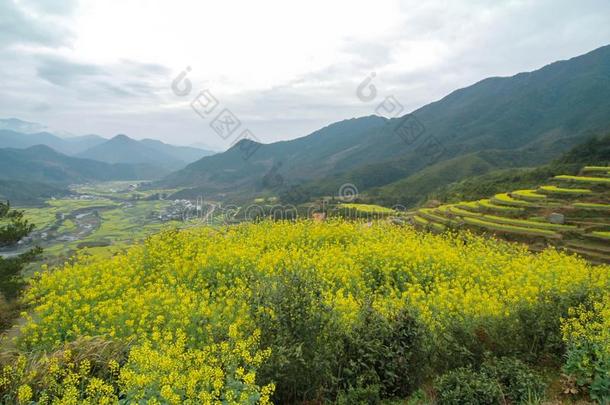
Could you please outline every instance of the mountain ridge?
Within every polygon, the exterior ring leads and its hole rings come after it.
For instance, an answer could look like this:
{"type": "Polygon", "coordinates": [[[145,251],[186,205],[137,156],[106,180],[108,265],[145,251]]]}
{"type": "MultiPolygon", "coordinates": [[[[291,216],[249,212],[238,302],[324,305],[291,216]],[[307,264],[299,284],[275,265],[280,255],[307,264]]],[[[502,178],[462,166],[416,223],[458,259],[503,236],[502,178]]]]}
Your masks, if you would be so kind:
{"type": "Polygon", "coordinates": [[[168,170],[175,170],[183,167],[192,161],[196,160],[213,152],[211,152],[189,147],[169,145],[161,141],[150,139],[136,140],[124,134],[119,134],[104,142],[75,155],[78,157],[96,160],[108,163],[130,163],[132,164],[143,163],[160,166],[168,170]]]}
{"type": "MultiPolygon", "coordinates": [[[[165,170],[175,170],[183,167],[199,158],[213,154],[214,152],[193,147],[173,145],[152,139],[135,140],[123,134],[109,139],[93,134],[79,136],[61,137],[47,131],[26,133],[17,131],[13,129],[2,129],[0,124],[0,148],[15,148],[22,149],[37,145],[46,145],[59,152],[71,156],[92,159],[109,163],[124,163],[128,164],[145,163],[161,167],[165,170]],[[133,145],[126,150],[121,150],[121,144],[124,148],[129,144],[133,145]],[[148,155],[147,159],[141,157],[148,155]]],[[[16,119],[4,119],[3,122],[13,120],[42,127],[40,124],[30,123],[16,119]]]]}
{"type": "Polygon", "coordinates": [[[64,138],[58,136],[50,132],[45,131],[41,132],[27,133],[20,132],[8,129],[0,129],[0,148],[19,148],[21,149],[41,144],[48,146],[62,153],[70,155],[79,153],[93,146],[106,141],[106,139],[94,134],[64,138]]]}
{"type": "Polygon", "coordinates": [[[339,186],[347,178],[362,191],[383,186],[414,174],[430,166],[458,157],[490,150],[501,157],[499,169],[517,155],[525,166],[546,163],[592,134],[602,133],[610,127],[610,46],[604,46],[583,55],[552,63],[536,70],[507,77],[486,78],[464,88],[459,89],[400,118],[360,117],[331,124],[306,136],[292,140],[260,145],[246,160],[235,147],[212,157],[205,157],[158,182],[167,187],[193,188],[213,195],[232,194],[252,195],[269,189],[262,182],[264,174],[276,167],[286,183],[309,185],[313,191],[318,186],[328,192],[328,185],[339,186]],[[401,138],[400,130],[406,127],[406,123],[421,129],[411,141],[401,138]]]}

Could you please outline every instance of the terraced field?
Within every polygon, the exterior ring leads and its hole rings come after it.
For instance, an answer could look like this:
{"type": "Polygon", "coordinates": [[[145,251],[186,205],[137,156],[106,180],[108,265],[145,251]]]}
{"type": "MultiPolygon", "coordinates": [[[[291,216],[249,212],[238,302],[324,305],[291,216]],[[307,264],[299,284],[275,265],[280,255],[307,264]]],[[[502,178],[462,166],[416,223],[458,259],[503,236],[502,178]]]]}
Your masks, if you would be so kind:
{"type": "Polygon", "coordinates": [[[497,194],[487,199],[443,205],[433,208],[422,208],[409,218],[417,228],[440,232],[453,228],[465,228],[480,232],[492,233],[504,238],[528,243],[534,251],[551,245],[576,253],[592,261],[610,263],[610,166],[585,166],[577,176],[558,175],[536,189],[520,190],[497,194]]]}
{"type": "Polygon", "coordinates": [[[397,212],[393,209],[377,205],[369,204],[343,203],[338,205],[331,215],[334,215],[345,218],[363,218],[367,219],[384,218],[397,212]]]}

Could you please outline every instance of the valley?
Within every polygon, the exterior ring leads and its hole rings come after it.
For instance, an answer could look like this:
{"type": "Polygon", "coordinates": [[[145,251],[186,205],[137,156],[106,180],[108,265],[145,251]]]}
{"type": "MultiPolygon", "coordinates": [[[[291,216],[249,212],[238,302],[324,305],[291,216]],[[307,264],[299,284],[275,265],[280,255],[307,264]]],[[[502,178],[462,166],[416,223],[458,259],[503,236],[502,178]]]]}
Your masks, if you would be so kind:
{"type": "Polygon", "coordinates": [[[182,214],[187,214],[186,207],[176,207],[172,216],[164,215],[176,202],[163,199],[171,190],[155,190],[155,192],[138,192],[139,181],[112,181],[91,184],[75,185],[70,187],[72,194],[64,197],[50,199],[39,207],[24,207],[25,217],[37,227],[35,231],[13,248],[0,250],[1,256],[12,256],[37,245],[44,249],[44,261],[52,265],[68,259],[80,249],[86,248],[88,253],[108,256],[149,235],[167,227],[183,225],[182,214]]]}

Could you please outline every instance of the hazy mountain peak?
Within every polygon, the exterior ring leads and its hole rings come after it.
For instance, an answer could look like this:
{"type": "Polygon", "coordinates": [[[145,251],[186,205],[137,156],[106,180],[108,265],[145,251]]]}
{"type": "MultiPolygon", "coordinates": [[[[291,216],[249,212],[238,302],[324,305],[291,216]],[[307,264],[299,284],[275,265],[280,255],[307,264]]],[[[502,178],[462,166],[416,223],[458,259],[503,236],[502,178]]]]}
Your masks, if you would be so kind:
{"type": "Polygon", "coordinates": [[[254,145],[263,145],[262,143],[249,139],[242,139],[238,141],[228,150],[234,149],[250,147],[254,145]]]}
{"type": "Polygon", "coordinates": [[[124,134],[118,134],[109,140],[112,141],[119,141],[123,142],[136,141],[124,134]]]}
{"type": "Polygon", "coordinates": [[[40,145],[35,145],[27,148],[25,149],[31,152],[42,152],[49,153],[58,154],[58,152],[48,146],[43,144],[38,144],[40,145]]]}

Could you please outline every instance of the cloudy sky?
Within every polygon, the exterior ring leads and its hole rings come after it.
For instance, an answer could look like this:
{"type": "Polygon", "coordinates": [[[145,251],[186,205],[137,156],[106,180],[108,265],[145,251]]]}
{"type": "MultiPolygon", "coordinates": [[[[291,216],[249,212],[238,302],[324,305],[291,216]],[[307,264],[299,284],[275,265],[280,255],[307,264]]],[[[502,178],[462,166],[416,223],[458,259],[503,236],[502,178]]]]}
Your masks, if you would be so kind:
{"type": "Polygon", "coordinates": [[[198,144],[220,149],[228,147],[235,137],[221,138],[208,126],[216,114],[226,107],[241,121],[241,129],[249,129],[262,143],[301,136],[335,121],[375,113],[376,107],[385,97],[394,96],[407,112],[489,76],[506,76],[540,67],[557,60],[570,58],[610,43],[610,2],[606,0],[475,1],[314,0],[300,1],[104,0],[0,0],[0,118],[13,117],[46,124],[51,128],[76,134],[96,133],[108,137],[122,132],[135,138],[155,138],[178,144],[198,144]],[[369,76],[377,97],[357,97],[357,87],[369,76]],[[196,104],[199,108],[217,106],[211,113],[198,115],[190,105],[205,89],[205,104],[196,104]]]}

